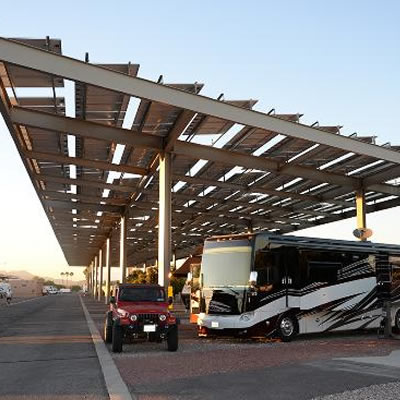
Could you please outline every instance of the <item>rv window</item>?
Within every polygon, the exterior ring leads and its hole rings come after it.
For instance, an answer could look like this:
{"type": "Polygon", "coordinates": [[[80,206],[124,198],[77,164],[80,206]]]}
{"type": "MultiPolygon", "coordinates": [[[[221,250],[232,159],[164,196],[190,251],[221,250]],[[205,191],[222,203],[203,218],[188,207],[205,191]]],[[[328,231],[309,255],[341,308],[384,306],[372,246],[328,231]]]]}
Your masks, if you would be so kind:
{"type": "Polygon", "coordinates": [[[311,282],[324,282],[333,283],[337,281],[337,271],[342,267],[342,263],[329,262],[325,262],[320,261],[316,262],[309,262],[309,274],[311,282]]]}
{"type": "Polygon", "coordinates": [[[304,253],[306,260],[306,265],[308,272],[308,276],[307,283],[324,282],[332,284],[337,282],[338,275],[338,271],[343,267],[344,255],[340,253],[329,252],[319,251],[310,251],[304,253]]]}
{"type": "Polygon", "coordinates": [[[255,256],[254,267],[258,274],[257,277],[257,286],[272,285],[279,285],[281,281],[281,276],[282,272],[279,267],[279,254],[268,251],[258,250],[255,256]]]}

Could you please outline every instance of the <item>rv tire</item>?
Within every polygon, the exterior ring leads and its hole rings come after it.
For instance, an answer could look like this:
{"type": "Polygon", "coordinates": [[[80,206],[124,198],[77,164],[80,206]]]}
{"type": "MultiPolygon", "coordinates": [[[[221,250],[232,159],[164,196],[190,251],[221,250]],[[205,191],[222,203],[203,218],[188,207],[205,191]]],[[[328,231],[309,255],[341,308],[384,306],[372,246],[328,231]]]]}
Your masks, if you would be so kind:
{"type": "Polygon", "coordinates": [[[284,314],[279,318],[277,328],[278,333],[282,340],[282,341],[287,342],[291,341],[297,334],[298,332],[298,322],[295,316],[291,314],[284,314]]]}
{"type": "Polygon", "coordinates": [[[394,324],[394,330],[397,332],[395,333],[400,333],[400,309],[398,309],[395,315],[394,324]]]}

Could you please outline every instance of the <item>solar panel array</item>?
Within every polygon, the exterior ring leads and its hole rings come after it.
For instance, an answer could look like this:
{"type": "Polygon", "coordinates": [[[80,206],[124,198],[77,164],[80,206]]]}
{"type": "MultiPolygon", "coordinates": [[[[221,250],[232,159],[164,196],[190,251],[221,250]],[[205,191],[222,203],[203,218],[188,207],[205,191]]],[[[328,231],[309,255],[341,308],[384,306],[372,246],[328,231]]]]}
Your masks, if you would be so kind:
{"type": "MultiPolygon", "coordinates": [[[[189,112],[168,104],[142,99],[136,99],[126,94],[97,87],[81,82],[70,82],[62,78],[0,61],[0,77],[6,100],[12,106],[83,120],[167,139],[180,116],[183,123],[178,140],[189,143],[201,143],[232,152],[232,158],[238,152],[276,162],[279,168],[267,170],[245,168],[221,161],[209,161],[173,153],[172,246],[178,257],[186,256],[209,235],[264,230],[286,233],[355,216],[355,182],[366,182],[366,203],[368,213],[400,205],[397,179],[400,175],[400,167],[395,163],[267,130],[240,125],[205,114],[189,112]],[[333,177],[326,181],[320,176],[333,177]]],[[[88,265],[107,237],[111,236],[113,266],[118,265],[120,213],[128,212],[128,266],[154,261],[157,255],[158,197],[157,150],[55,131],[46,130],[22,124],[14,124],[13,137],[69,265],[88,265]]],[[[61,40],[48,39],[17,39],[26,44],[61,54],[61,40]]],[[[138,75],[139,65],[127,63],[99,65],[133,77],[138,75]]],[[[194,83],[167,84],[161,76],[158,83],[196,94],[201,92],[204,84],[194,83]]],[[[267,114],[300,125],[302,115],[297,113],[280,113],[272,109],[267,114]]],[[[221,97],[218,101],[253,110],[256,100],[228,100],[221,97]]],[[[352,134],[352,140],[375,145],[376,136],[352,134]]],[[[341,136],[341,127],[316,125],[317,129],[341,136]]],[[[385,144],[385,148],[399,151],[399,147],[385,144]]]]}

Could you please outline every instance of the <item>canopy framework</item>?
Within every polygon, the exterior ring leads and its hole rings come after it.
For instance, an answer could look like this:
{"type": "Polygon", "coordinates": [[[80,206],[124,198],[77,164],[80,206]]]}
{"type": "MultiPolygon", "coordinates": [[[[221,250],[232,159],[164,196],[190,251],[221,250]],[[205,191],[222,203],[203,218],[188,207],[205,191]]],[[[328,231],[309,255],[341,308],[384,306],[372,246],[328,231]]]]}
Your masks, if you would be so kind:
{"type": "Polygon", "coordinates": [[[158,258],[157,232],[160,212],[160,197],[159,154],[171,154],[172,185],[171,208],[171,242],[177,257],[188,255],[206,236],[263,229],[286,233],[350,217],[356,214],[356,193],[363,193],[365,210],[370,212],[400,205],[400,189],[396,181],[400,176],[400,155],[398,146],[377,146],[373,135],[341,135],[339,126],[308,126],[301,123],[302,114],[252,111],[256,101],[252,99],[240,100],[211,99],[200,95],[203,85],[196,82],[187,84],[164,84],[162,79],[152,82],[137,77],[139,66],[135,64],[93,64],[61,56],[61,41],[48,38],[44,40],[0,40],[0,59],[1,111],[69,265],[89,266],[110,237],[110,264],[119,265],[120,222],[123,216],[126,230],[126,264],[130,266],[153,261],[158,258]],[[64,88],[67,81],[74,81],[73,107],[67,107],[64,88]],[[27,87],[48,91],[48,96],[26,97],[19,94],[27,87]]]}

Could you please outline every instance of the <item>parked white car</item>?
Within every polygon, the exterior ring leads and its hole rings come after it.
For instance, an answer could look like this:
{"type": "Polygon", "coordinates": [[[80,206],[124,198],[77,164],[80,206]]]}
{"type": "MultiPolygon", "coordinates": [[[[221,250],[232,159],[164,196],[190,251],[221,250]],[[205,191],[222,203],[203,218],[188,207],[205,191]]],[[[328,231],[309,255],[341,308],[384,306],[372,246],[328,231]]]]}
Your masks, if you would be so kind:
{"type": "Polygon", "coordinates": [[[71,293],[71,289],[69,288],[61,288],[59,291],[60,294],[64,294],[71,293]]]}
{"type": "Polygon", "coordinates": [[[44,286],[42,290],[42,295],[54,295],[59,293],[59,290],[53,286],[44,286]]]}

